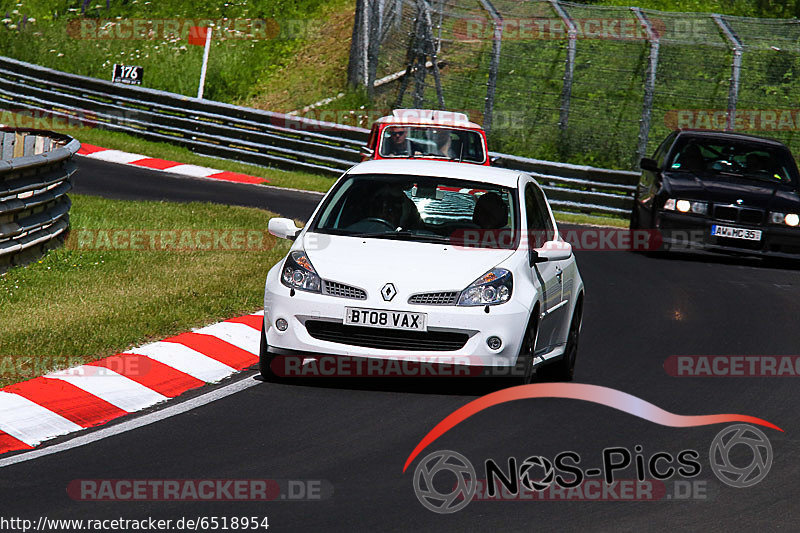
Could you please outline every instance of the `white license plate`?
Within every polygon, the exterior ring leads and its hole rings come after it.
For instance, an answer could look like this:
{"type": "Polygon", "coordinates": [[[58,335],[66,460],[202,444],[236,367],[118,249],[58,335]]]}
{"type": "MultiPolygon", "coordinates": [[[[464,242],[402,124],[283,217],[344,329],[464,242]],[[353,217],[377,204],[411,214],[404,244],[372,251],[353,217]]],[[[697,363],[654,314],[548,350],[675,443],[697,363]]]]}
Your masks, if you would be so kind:
{"type": "Polygon", "coordinates": [[[424,313],[405,312],[373,309],[346,307],[344,323],[350,325],[417,331],[427,331],[426,314],[424,313]]]}
{"type": "Polygon", "coordinates": [[[713,236],[737,239],[760,241],[762,237],[762,231],[728,226],[716,225],[712,225],[711,230],[711,235],[713,236]]]}

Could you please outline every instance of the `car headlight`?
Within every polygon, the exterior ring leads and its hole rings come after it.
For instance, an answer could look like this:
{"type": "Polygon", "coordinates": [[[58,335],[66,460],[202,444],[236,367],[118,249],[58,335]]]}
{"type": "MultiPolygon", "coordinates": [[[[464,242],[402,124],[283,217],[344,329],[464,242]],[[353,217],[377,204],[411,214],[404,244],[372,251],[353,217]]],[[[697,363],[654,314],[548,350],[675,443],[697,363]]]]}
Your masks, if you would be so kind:
{"type": "Polygon", "coordinates": [[[687,213],[691,212],[693,214],[706,215],[708,212],[708,202],[686,200],[682,199],[678,200],[669,197],[666,201],[663,207],[664,210],[676,211],[683,213],[687,213]]]}
{"type": "Polygon", "coordinates": [[[774,224],[784,224],[793,227],[797,227],[800,223],[800,215],[793,213],[789,213],[771,212],[770,217],[770,221],[774,224]]]}
{"type": "Polygon", "coordinates": [[[458,303],[459,306],[477,306],[502,304],[509,300],[513,289],[513,280],[511,272],[505,269],[499,268],[494,268],[477,279],[465,289],[461,292],[458,303]]]}
{"type": "Polygon", "coordinates": [[[321,292],[321,281],[309,259],[303,251],[293,251],[289,255],[283,265],[281,275],[281,282],[286,286],[295,289],[318,293],[321,292]]]}

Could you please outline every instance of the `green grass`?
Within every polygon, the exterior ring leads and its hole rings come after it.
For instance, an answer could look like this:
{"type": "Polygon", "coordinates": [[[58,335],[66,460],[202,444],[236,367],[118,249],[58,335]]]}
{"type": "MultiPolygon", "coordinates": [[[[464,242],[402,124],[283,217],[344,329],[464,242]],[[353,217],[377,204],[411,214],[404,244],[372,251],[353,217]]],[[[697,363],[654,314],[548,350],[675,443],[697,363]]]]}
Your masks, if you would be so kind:
{"type": "Polygon", "coordinates": [[[554,215],[558,223],[573,224],[595,226],[605,226],[623,228],[629,228],[629,220],[607,216],[602,216],[573,213],[556,212],[554,215]]]}
{"type": "Polygon", "coordinates": [[[191,96],[196,95],[204,47],[188,45],[187,32],[192,25],[207,26],[206,20],[220,21],[241,33],[219,29],[216,36],[225,38],[212,40],[205,90],[206,98],[228,102],[237,102],[253,96],[256,88],[289,61],[305,42],[319,38],[319,30],[331,8],[347,4],[350,0],[258,0],[200,3],[190,0],[129,0],[92,1],[82,16],[80,0],[1,0],[0,10],[8,21],[0,27],[0,54],[73,73],[108,79],[114,63],[144,66],[144,86],[191,96]],[[147,39],[119,38],[127,35],[116,28],[132,33],[132,26],[119,26],[119,19],[168,21],[177,23],[178,32],[159,31],[147,39]],[[106,33],[81,28],[92,28],[92,22],[98,27],[108,24],[106,33]],[[238,28],[229,21],[242,21],[238,28]],[[264,20],[256,25],[252,20],[264,20]]]}
{"type": "MultiPolygon", "coordinates": [[[[290,242],[270,237],[266,232],[268,219],[274,214],[262,210],[200,203],[131,202],[72,195],[71,235],[67,246],[48,253],[42,260],[22,268],[14,268],[0,276],[0,307],[2,314],[0,333],[0,361],[31,358],[69,359],[70,366],[120,352],[131,347],[177,334],[193,328],[263,308],[263,289],[267,270],[287,252],[290,242]],[[88,246],[85,238],[80,249],[75,239],[88,229],[119,230],[253,230],[265,235],[259,250],[150,250],[105,250],[98,239],[88,246]]],[[[32,377],[5,372],[0,375],[0,386],[32,377]]]]}

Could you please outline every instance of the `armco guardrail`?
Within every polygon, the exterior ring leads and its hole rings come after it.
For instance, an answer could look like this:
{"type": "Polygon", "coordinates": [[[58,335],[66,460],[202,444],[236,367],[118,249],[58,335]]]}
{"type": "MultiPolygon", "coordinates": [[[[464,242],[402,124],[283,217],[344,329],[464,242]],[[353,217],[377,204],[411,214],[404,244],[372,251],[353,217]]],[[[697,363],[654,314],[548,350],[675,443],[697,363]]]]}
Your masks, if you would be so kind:
{"type": "Polygon", "coordinates": [[[600,213],[628,219],[632,207],[633,197],[639,177],[638,172],[605,169],[525,158],[511,155],[490,152],[495,166],[525,171],[530,174],[541,184],[554,208],[560,211],[577,211],[587,213],[600,213]]]}
{"type": "Polygon", "coordinates": [[[7,128],[0,128],[0,152],[2,156],[0,163],[0,273],[11,266],[27,263],[38,257],[48,249],[61,244],[69,225],[70,200],[66,194],[71,188],[70,179],[76,165],[70,160],[80,147],[80,143],[68,136],[45,131],[7,128]]]}
{"type": "MultiPolygon", "coordinates": [[[[0,108],[48,113],[52,117],[81,122],[88,126],[124,132],[155,141],[169,142],[184,146],[196,153],[266,166],[276,166],[339,174],[360,160],[359,149],[366,143],[369,131],[365,129],[193,98],[157,90],[116,84],[103,80],[61,72],[0,56],[0,108]]],[[[531,172],[542,184],[556,210],[626,217],[630,210],[636,173],[564,164],[494,153],[495,165],[531,172]]]]}

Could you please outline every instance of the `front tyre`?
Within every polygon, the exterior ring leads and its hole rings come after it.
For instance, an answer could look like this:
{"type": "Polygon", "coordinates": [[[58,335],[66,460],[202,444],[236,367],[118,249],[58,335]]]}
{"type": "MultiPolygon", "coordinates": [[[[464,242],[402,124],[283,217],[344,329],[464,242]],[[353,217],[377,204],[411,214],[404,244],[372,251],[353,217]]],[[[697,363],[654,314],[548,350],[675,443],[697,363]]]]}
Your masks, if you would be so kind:
{"type": "Polygon", "coordinates": [[[574,377],[574,371],[577,355],[582,317],[582,299],[576,307],[570,325],[564,354],[559,360],[542,368],[540,374],[546,381],[567,382],[572,381],[574,377]]]}
{"type": "Polygon", "coordinates": [[[538,330],[538,307],[534,311],[526,328],[514,370],[514,374],[511,380],[510,386],[531,384],[534,374],[534,353],[538,330]]]}
{"type": "Polygon", "coordinates": [[[276,375],[272,368],[272,364],[275,358],[276,357],[268,352],[268,346],[266,338],[264,325],[262,320],[262,324],[260,340],[259,361],[259,368],[262,378],[266,381],[276,381],[276,375]]]}

